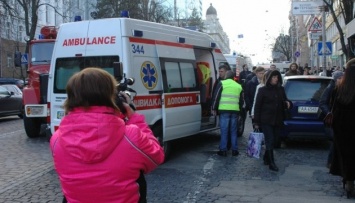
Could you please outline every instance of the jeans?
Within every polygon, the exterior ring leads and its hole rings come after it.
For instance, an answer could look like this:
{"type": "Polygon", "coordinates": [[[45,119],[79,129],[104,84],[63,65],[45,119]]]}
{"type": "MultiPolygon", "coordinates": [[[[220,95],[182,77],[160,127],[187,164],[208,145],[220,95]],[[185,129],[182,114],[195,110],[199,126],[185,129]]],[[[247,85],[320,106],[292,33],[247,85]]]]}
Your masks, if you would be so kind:
{"type": "Polygon", "coordinates": [[[220,113],[219,120],[220,118],[220,125],[221,137],[219,149],[222,151],[227,151],[228,134],[230,131],[231,139],[231,147],[234,151],[238,150],[237,143],[237,113],[220,113]]]}
{"type": "Polygon", "coordinates": [[[279,138],[281,130],[281,127],[277,126],[273,126],[268,124],[262,124],[262,132],[264,133],[265,143],[266,150],[273,150],[274,148],[274,143],[277,138],[279,138]]]}

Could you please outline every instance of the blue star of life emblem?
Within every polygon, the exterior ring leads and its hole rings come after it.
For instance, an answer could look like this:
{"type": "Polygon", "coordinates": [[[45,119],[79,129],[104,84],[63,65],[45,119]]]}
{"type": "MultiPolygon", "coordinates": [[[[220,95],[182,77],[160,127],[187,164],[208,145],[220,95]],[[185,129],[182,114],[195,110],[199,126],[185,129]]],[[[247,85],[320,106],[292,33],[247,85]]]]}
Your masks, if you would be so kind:
{"type": "Polygon", "coordinates": [[[143,63],[141,67],[141,77],[143,85],[148,89],[154,89],[157,84],[158,75],[157,74],[156,68],[153,63],[147,61],[143,63]]]}

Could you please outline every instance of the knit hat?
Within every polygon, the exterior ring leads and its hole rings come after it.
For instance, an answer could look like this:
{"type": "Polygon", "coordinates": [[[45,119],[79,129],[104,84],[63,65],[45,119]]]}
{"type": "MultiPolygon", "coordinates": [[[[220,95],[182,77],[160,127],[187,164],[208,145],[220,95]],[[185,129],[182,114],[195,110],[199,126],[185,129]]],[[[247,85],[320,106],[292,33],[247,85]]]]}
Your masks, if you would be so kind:
{"type": "Polygon", "coordinates": [[[335,81],[344,75],[345,74],[341,71],[336,71],[332,73],[333,80],[335,80],[335,81]]]}

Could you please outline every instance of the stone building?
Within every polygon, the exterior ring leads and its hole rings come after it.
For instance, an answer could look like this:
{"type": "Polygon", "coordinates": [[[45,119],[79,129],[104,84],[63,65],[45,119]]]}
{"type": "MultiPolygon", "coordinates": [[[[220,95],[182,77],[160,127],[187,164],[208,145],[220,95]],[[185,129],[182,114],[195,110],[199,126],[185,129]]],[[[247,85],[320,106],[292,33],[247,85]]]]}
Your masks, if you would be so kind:
{"type": "Polygon", "coordinates": [[[209,34],[212,37],[224,54],[230,54],[229,39],[227,35],[226,32],[224,32],[222,27],[217,16],[217,12],[215,8],[213,7],[211,2],[209,9],[207,9],[206,14],[206,19],[204,22],[204,32],[209,34]]]}

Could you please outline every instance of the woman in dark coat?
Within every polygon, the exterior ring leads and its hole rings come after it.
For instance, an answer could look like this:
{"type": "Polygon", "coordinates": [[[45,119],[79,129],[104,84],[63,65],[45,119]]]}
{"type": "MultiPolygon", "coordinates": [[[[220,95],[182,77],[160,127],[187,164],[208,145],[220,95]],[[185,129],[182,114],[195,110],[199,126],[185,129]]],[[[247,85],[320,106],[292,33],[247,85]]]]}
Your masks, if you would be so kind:
{"type": "Polygon", "coordinates": [[[266,148],[264,162],[265,165],[269,165],[269,169],[274,171],[278,171],[278,167],[276,165],[274,161],[274,153],[273,155],[274,142],[280,135],[281,129],[283,125],[284,117],[284,110],[287,108],[291,108],[292,104],[286,97],[285,91],[282,85],[282,78],[280,72],[277,70],[273,70],[269,75],[266,81],[265,86],[259,88],[256,98],[254,109],[254,113],[255,127],[257,130],[260,126],[263,130],[265,140],[265,144],[266,148]]]}
{"type": "Polygon", "coordinates": [[[331,165],[330,172],[331,174],[341,176],[343,179],[348,198],[354,194],[355,166],[355,138],[354,127],[355,105],[355,93],[354,89],[355,85],[355,59],[351,59],[347,64],[343,78],[341,82],[332,93],[332,100],[330,100],[335,102],[332,110],[333,114],[333,123],[332,125],[334,133],[334,155],[331,165]]]}

